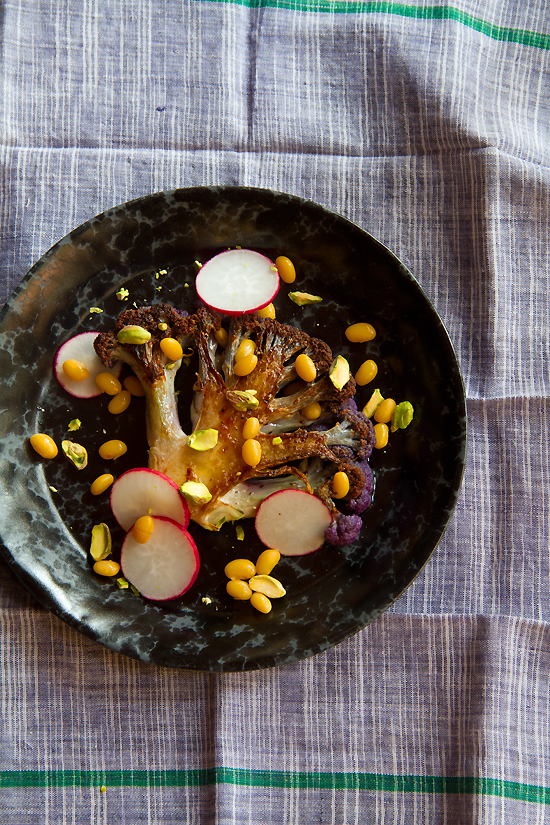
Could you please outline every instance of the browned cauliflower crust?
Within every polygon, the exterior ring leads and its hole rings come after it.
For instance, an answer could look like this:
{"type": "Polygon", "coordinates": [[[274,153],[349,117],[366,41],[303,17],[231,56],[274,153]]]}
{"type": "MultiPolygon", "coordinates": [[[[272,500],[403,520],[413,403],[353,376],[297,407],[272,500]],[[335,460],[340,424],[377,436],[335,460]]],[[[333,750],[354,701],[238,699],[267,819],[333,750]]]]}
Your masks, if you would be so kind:
{"type": "Polygon", "coordinates": [[[313,457],[320,457],[349,472],[353,494],[363,486],[363,473],[350,464],[345,453],[337,449],[339,445],[350,447],[360,459],[372,446],[372,438],[364,417],[342,406],[355,394],[355,383],[352,377],[342,390],[337,390],[328,376],[333,357],[328,345],[291,326],[252,315],[225,318],[203,307],[190,316],[166,304],[121,312],[113,331],[100,334],[95,343],[96,351],[105,366],[119,360],[129,363],[145,390],[149,466],[168,475],[179,485],[191,480],[205,485],[212,498],[206,503],[189,502],[191,519],[208,529],[218,529],[223,522],[253,515],[263,497],[273,491],[273,483],[311,489],[305,472],[297,467],[298,462],[313,457]],[[194,396],[191,413],[193,433],[214,428],[218,434],[217,445],[203,452],[193,448],[179,421],[174,379],[182,361],[170,363],[159,346],[162,337],[176,338],[185,350],[192,349],[198,357],[196,372],[188,379],[193,382],[194,396]],[[252,468],[242,458],[243,424],[252,415],[259,419],[261,429],[256,438],[261,447],[261,461],[252,468]],[[241,341],[246,338],[254,340],[258,361],[254,371],[241,378],[234,373],[235,354],[241,341]],[[322,411],[320,421],[340,411],[339,422],[325,431],[310,428],[311,422],[302,414],[303,407],[315,401],[320,403],[322,411]],[[152,334],[146,344],[119,344],[116,334],[126,325],[138,325],[152,334]],[[307,353],[316,366],[317,378],[308,384],[298,379],[294,364],[299,353],[307,353]],[[222,327],[229,333],[225,347],[220,346],[216,337],[222,327]]]}

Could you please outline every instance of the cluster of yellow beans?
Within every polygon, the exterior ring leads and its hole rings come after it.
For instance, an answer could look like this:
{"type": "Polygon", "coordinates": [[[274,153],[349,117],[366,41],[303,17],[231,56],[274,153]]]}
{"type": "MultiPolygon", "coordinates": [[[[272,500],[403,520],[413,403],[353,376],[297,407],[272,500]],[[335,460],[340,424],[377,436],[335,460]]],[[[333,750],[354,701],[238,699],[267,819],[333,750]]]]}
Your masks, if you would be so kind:
{"type": "Polygon", "coordinates": [[[239,377],[243,377],[249,375],[256,368],[258,361],[258,357],[255,353],[256,345],[253,340],[245,338],[240,343],[235,353],[234,364],[234,373],[239,377]]]}
{"type": "Polygon", "coordinates": [[[389,425],[397,405],[394,399],[390,398],[385,398],[380,404],[374,412],[374,420],[377,422],[374,426],[376,441],[375,446],[379,449],[386,447],[389,440],[389,425]]]}
{"type": "MultiPolygon", "coordinates": [[[[274,549],[267,549],[261,553],[255,564],[247,559],[234,559],[225,566],[224,571],[229,580],[226,586],[227,593],[236,600],[249,600],[252,606],[261,613],[269,613],[273,607],[270,598],[260,590],[251,588],[249,581],[258,577],[267,577],[271,579],[270,574],[280,559],[280,553],[274,549]]],[[[262,585],[254,582],[254,588],[262,585]]],[[[273,579],[273,583],[280,585],[278,581],[273,579]]],[[[284,592],[282,586],[280,590],[284,592]]]]}
{"type": "MultiPolygon", "coordinates": [[[[389,438],[389,431],[388,424],[391,420],[396,404],[392,399],[385,399],[376,411],[374,415],[376,423],[374,427],[376,440],[375,447],[381,449],[387,446],[389,438]]],[[[376,337],[376,331],[370,323],[359,322],[351,325],[345,331],[346,338],[353,343],[363,343],[371,341],[376,337]]],[[[355,375],[355,380],[359,386],[363,386],[373,381],[378,372],[378,365],[371,359],[367,359],[360,366],[355,375]]]]}
{"type": "MultiPolygon", "coordinates": [[[[347,339],[353,343],[363,343],[371,341],[375,338],[376,332],[374,328],[371,324],[361,322],[353,324],[346,329],[345,334],[347,339]]],[[[363,386],[371,382],[376,376],[378,372],[377,364],[373,360],[369,359],[362,363],[355,375],[355,380],[359,386],[363,386]]]]}
{"type": "Polygon", "coordinates": [[[243,426],[243,433],[244,441],[241,453],[243,460],[246,464],[252,467],[256,467],[260,462],[262,454],[261,444],[256,437],[259,433],[260,429],[260,423],[258,418],[251,416],[245,422],[243,426]]]}

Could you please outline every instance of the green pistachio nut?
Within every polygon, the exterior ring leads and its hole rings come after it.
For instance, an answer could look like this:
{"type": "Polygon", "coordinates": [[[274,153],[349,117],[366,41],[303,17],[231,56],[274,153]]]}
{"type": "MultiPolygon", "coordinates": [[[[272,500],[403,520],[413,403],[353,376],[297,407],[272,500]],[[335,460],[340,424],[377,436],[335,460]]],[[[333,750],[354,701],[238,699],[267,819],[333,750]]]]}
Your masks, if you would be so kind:
{"type": "Polygon", "coordinates": [[[93,525],[90,549],[90,554],[94,561],[100,561],[105,559],[110,555],[112,548],[112,541],[110,531],[108,525],[104,523],[93,525]]]}
{"type": "Polygon", "coordinates": [[[303,292],[289,292],[289,298],[295,303],[299,306],[303,306],[323,301],[322,297],[303,292]]]}
{"type": "Polygon", "coordinates": [[[199,451],[206,451],[215,447],[218,441],[218,430],[211,428],[210,429],[198,430],[190,435],[188,441],[188,446],[193,449],[199,451]]]}
{"type": "Polygon", "coordinates": [[[257,398],[257,390],[248,390],[244,391],[232,390],[227,390],[226,396],[230,404],[238,411],[243,411],[241,412],[258,409],[259,401],[257,398]]]}
{"type": "Polygon", "coordinates": [[[84,469],[88,463],[88,454],[86,449],[80,444],[67,440],[62,440],[62,449],[65,456],[78,470],[84,469]]]}
{"type": "Polygon", "coordinates": [[[329,369],[329,377],[332,383],[337,390],[340,390],[349,382],[351,375],[349,364],[347,360],[339,354],[333,361],[329,369]]]}
{"type": "Polygon", "coordinates": [[[376,389],[371,396],[371,397],[365,406],[362,411],[367,418],[372,418],[376,410],[381,403],[384,399],[381,394],[379,389],[376,389]]]}
{"type": "Polygon", "coordinates": [[[413,419],[414,411],[412,404],[408,400],[397,405],[394,411],[391,422],[391,431],[394,432],[398,429],[404,429],[409,426],[413,419]]]}
{"type": "Polygon", "coordinates": [[[205,484],[199,482],[187,481],[180,486],[180,492],[188,499],[194,503],[199,504],[206,504],[212,499],[212,495],[205,484]]]}
{"type": "Polygon", "coordinates": [[[151,339],[151,333],[144,328],[138,325],[127,325],[120,330],[117,334],[117,340],[122,344],[130,344],[139,345],[144,344],[151,339]]]}

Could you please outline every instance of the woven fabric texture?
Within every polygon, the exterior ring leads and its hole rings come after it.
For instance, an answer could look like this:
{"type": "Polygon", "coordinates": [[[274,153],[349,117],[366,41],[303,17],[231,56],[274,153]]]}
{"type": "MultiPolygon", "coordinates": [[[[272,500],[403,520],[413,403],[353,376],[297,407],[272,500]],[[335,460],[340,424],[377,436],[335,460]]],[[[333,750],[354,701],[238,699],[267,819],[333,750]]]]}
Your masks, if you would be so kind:
{"type": "Polygon", "coordinates": [[[295,823],[302,825],[454,825],[550,822],[549,453],[550,22],[544,0],[457,0],[453,3],[326,0],[99,2],[7,0],[0,5],[0,303],[4,302],[34,262],[73,227],[114,205],[157,190],[208,184],[235,184],[269,188],[309,198],[353,220],[389,247],[411,269],[439,312],[457,351],[465,382],[469,423],[468,456],[463,488],[451,524],[428,566],[392,609],[346,642],[307,661],[250,674],[214,675],[163,669],[129,660],[91,642],[45,611],[0,561],[0,821],[6,825],[218,823],[224,825],[295,823]]]}

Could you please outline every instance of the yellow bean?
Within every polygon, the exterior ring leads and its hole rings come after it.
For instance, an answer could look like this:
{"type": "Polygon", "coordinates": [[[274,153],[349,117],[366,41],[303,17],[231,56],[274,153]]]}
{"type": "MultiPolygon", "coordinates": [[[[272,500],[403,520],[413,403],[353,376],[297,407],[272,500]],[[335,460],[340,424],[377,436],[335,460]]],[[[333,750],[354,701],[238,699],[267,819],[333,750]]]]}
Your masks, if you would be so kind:
{"type": "Polygon", "coordinates": [[[332,482],[332,490],[334,498],[338,499],[343,498],[348,494],[350,487],[349,478],[346,473],[342,471],[338,471],[334,476],[332,482]]]}
{"type": "Polygon", "coordinates": [[[145,395],[145,392],[139,380],[136,376],[133,375],[126,378],[123,383],[126,390],[130,392],[133,396],[137,397],[141,397],[145,395]]]}
{"type": "Polygon", "coordinates": [[[120,570],[120,564],[112,560],[101,560],[96,562],[93,566],[93,570],[96,574],[107,577],[114,576],[118,574],[120,570]]]}
{"type": "Polygon", "coordinates": [[[272,608],[271,602],[269,598],[263,594],[258,592],[254,592],[251,597],[250,601],[252,606],[260,612],[266,614],[270,612],[272,608]]]}
{"type": "Polygon", "coordinates": [[[240,377],[249,375],[255,368],[258,362],[258,358],[253,352],[239,359],[234,366],[234,374],[240,377]]]}
{"type": "Polygon", "coordinates": [[[98,387],[104,392],[109,395],[115,395],[121,391],[122,387],[120,381],[110,373],[104,372],[97,375],[95,380],[98,387]]]}
{"type": "Polygon", "coordinates": [[[355,380],[359,386],[363,386],[371,382],[376,376],[378,372],[378,368],[376,363],[370,359],[362,363],[355,375],[355,380]]]}
{"type": "Polygon", "coordinates": [[[228,333],[223,327],[219,327],[221,328],[215,332],[214,336],[219,345],[223,348],[227,347],[228,339],[228,333]]]}
{"type": "Polygon", "coordinates": [[[49,459],[55,458],[58,453],[58,448],[54,441],[48,434],[38,433],[30,436],[30,443],[33,448],[42,458],[49,459]]]}
{"type": "Polygon", "coordinates": [[[131,399],[131,393],[127,390],[122,390],[114,396],[112,398],[108,405],[109,412],[113,414],[119,414],[125,411],[129,406],[131,399]]]}
{"type": "Polygon", "coordinates": [[[235,363],[250,355],[254,354],[256,349],[256,345],[254,341],[250,339],[243,339],[240,343],[236,351],[235,356],[235,363]]]}
{"type": "Polygon", "coordinates": [[[115,459],[123,455],[127,452],[127,447],[125,443],[117,439],[113,439],[106,442],[101,445],[98,451],[101,458],[108,460],[115,459]]]}
{"type": "Polygon", "coordinates": [[[345,332],[346,337],[350,342],[361,343],[370,341],[374,339],[376,335],[376,331],[372,325],[368,323],[355,323],[348,327],[345,332]]]}
{"type": "Polygon", "coordinates": [[[68,378],[75,381],[82,381],[89,377],[89,371],[83,363],[75,359],[69,359],[64,361],[62,367],[63,371],[68,378]]]}
{"type": "Polygon", "coordinates": [[[275,264],[279,272],[280,277],[285,283],[290,284],[294,282],[296,278],[295,268],[291,260],[285,256],[280,256],[275,259],[275,264]]]}
{"type": "Polygon", "coordinates": [[[183,354],[183,350],[180,344],[176,339],[169,337],[161,339],[160,343],[160,347],[162,351],[168,359],[175,362],[182,358],[183,354]]]}
{"type": "Polygon", "coordinates": [[[390,422],[396,407],[396,402],[390,398],[385,398],[374,412],[374,420],[377,422],[386,424],[390,422]]]}
{"type": "Polygon", "coordinates": [[[276,310],[272,302],[262,309],[257,311],[257,316],[261,318],[265,318],[276,319],[276,310]]]}
{"type": "Polygon", "coordinates": [[[243,428],[243,435],[245,439],[254,439],[258,434],[260,430],[260,423],[258,418],[251,416],[245,422],[243,428]]]}
{"type": "Polygon", "coordinates": [[[321,405],[315,401],[305,406],[302,410],[303,415],[307,418],[311,420],[315,420],[319,418],[321,414],[322,410],[321,405]]]}
{"type": "Polygon", "coordinates": [[[256,562],[256,575],[269,575],[280,559],[280,552],[274,549],[267,549],[261,553],[256,562]]]}
{"type": "Polygon", "coordinates": [[[387,446],[389,438],[389,429],[386,423],[378,423],[374,425],[375,438],[376,436],[375,448],[382,449],[387,446]]]}
{"type": "Polygon", "coordinates": [[[234,559],[225,565],[224,572],[228,579],[248,579],[256,574],[256,568],[252,561],[245,559],[234,559]]]}
{"type": "Polygon", "coordinates": [[[317,371],[314,363],[310,357],[304,353],[300,353],[296,359],[295,368],[298,375],[301,379],[307,382],[311,382],[315,380],[317,373],[317,371]]]}
{"type": "Polygon", "coordinates": [[[236,579],[232,579],[226,583],[226,591],[234,600],[249,600],[252,595],[252,590],[246,581],[236,579]]]}
{"type": "Polygon", "coordinates": [[[137,543],[144,544],[148,542],[152,535],[155,527],[153,518],[150,516],[143,516],[138,518],[132,529],[132,536],[137,543]]]}
{"type": "Polygon", "coordinates": [[[96,496],[101,494],[107,490],[110,487],[114,480],[114,476],[111,474],[102,474],[95,479],[90,487],[90,491],[92,495],[96,496]]]}
{"type": "Polygon", "coordinates": [[[242,455],[243,461],[251,467],[255,467],[260,463],[262,452],[260,443],[254,439],[246,439],[242,447],[242,455]]]}

